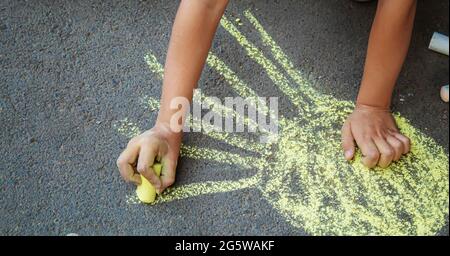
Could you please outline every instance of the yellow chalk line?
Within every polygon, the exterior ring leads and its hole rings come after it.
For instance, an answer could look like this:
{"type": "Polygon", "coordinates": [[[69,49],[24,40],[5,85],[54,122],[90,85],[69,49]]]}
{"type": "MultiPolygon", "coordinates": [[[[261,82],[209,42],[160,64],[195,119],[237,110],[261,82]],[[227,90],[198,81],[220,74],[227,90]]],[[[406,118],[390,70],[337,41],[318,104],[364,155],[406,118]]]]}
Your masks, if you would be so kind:
{"type": "Polygon", "coordinates": [[[162,195],[158,197],[154,204],[167,202],[205,195],[215,194],[222,193],[230,192],[244,189],[249,188],[254,188],[260,181],[261,175],[257,174],[249,178],[246,178],[235,181],[211,181],[199,183],[195,183],[181,186],[173,188],[168,188],[162,195]]]}
{"type": "Polygon", "coordinates": [[[202,95],[202,101],[208,105],[210,106],[210,110],[216,113],[224,113],[224,115],[233,117],[236,122],[241,122],[245,125],[252,128],[256,131],[259,131],[263,133],[267,133],[267,130],[266,130],[262,127],[254,120],[250,118],[246,117],[242,117],[238,112],[223,105],[214,104],[214,102],[209,98],[202,95]]]}
{"type": "Polygon", "coordinates": [[[289,85],[289,81],[268,58],[264,56],[264,53],[253,44],[232,24],[225,15],[221,20],[221,24],[223,28],[231,34],[236,40],[246,51],[248,56],[265,69],[269,77],[272,81],[286,96],[290,98],[291,102],[298,108],[299,115],[307,117],[312,117],[309,112],[309,105],[303,104],[305,101],[301,96],[298,91],[289,85]]]}
{"type": "Polygon", "coordinates": [[[353,103],[348,101],[338,101],[332,97],[328,95],[322,94],[317,91],[311,86],[310,82],[303,78],[300,71],[296,69],[293,63],[289,59],[282,49],[273,39],[266,31],[261,24],[252,13],[248,10],[244,11],[245,16],[259,33],[260,37],[265,45],[269,47],[271,51],[273,57],[284,69],[289,76],[299,85],[298,87],[299,91],[300,91],[316,105],[316,111],[320,111],[322,108],[328,109],[331,107],[340,109],[348,107],[349,108],[353,108],[353,103]],[[333,102],[334,103],[330,106],[329,102],[333,102]]]}
{"type": "Polygon", "coordinates": [[[164,69],[162,65],[162,64],[159,63],[156,57],[156,56],[151,53],[149,53],[144,56],[144,60],[145,60],[149,68],[152,73],[156,74],[161,81],[164,79],[164,69]]]}
{"type": "Polygon", "coordinates": [[[233,165],[241,167],[241,169],[248,169],[255,168],[260,170],[265,168],[266,164],[264,160],[260,158],[253,157],[247,156],[241,156],[238,154],[223,151],[209,148],[186,145],[183,144],[181,148],[181,156],[187,156],[192,159],[209,160],[214,160],[215,162],[233,165]]]}
{"type": "MultiPolygon", "coordinates": [[[[328,102],[336,102],[334,98],[328,95],[321,94],[317,91],[311,86],[310,82],[303,78],[300,71],[296,69],[293,63],[289,59],[282,49],[273,39],[266,31],[261,24],[252,13],[248,10],[244,11],[245,16],[259,33],[260,37],[265,45],[269,47],[271,51],[273,57],[285,70],[288,75],[299,85],[298,89],[306,95],[311,100],[318,106],[324,105],[328,102]]],[[[350,102],[346,101],[337,101],[347,107],[351,107],[354,105],[350,102]]]]}
{"type": "MultiPolygon", "coordinates": [[[[189,127],[195,130],[201,130],[202,127],[209,132],[201,133],[212,138],[226,143],[232,146],[256,153],[263,154],[267,150],[266,145],[255,142],[236,135],[231,133],[221,132],[215,132],[215,126],[207,123],[202,123],[202,121],[197,118],[193,118],[191,114],[186,117],[186,122],[189,127]]],[[[160,106],[159,101],[152,97],[145,96],[142,101],[148,106],[151,111],[159,110],[160,106]]]]}
{"type": "Polygon", "coordinates": [[[125,119],[118,121],[113,125],[116,130],[117,130],[119,134],[124,136],[129,139],[130,139],[141,134],[141,132],[138,126],[134,123],[128,120],[128,118],[125,118],[125,119]]]}
{"type": "MultiPolygon", "coordinates": [[[[228,144],[234,146],[259,153],[264,152],[266,148],[265,145],[259,144],[234,135],[229,133],[225,133],[216,132],[212,131],[214,127],[209,124],[203,123],[199,120],[197,118],[193,119],[191,114],[187,118],[190,125],[196,128],[201,128],[201,125],[211,132],[205,133],[206,135],[211,137],[211,138],[219,140],[228,144]]],[[[263,133],[267,134],[269,132],[261,127],[253,120],[247,117],[243,117],[238,113],[232,109],[230,109],[221,105],[213,104],[214,102],[210,101],[207,97],[202,97],[202,101],[204,101],[210,105],[215,105],[210,110],[218,113],[222,112],[233,116],[235,120],[239,120],[243,121],[245,125],[255,127],[263,133]]],[[[153,73],[157,74],[160,79],[163,79],[164,75],[164,69],[162,65],[158,62],[156,57],[150,53],[145,56],[145,61],[147,62],[148,66],[153,73]]],[[[159,109],[160,105],[159,101],[147,97],[146,101],[149,107],[153,110],[159,109]]]]}
{"type": "Polygon", "coordinates": [[[297,70],[281,48],[266,31],[261,24],[252,13],[248,10],[244,11],[244,15],[258,32],[264,44],[270,48],[273,58],[278,61],[285,70],[289,76],[291,76],[295,82],[299,85],[299,90],[303,92],[308,96],[316,99],[317,93],[311,86],[307,80],[302,77],[298,70],[297,70]]]}
{"type": "MultiPolygon", "coordinates": [[[[214,108],[211,110],[217,113],[223,112],[224,113],[231,116],[236,119],[242,120],[243,124],[258,129],[262,132],[267,133],[267,131],[256,122],[248,117],[243,117],[238,113],[232,109],[225,107],[222,105],[214,105],[214,108]]],[[[157,75],[160,80],[162,81],[164,77],[164,69],[162,65],[158,61],[155,55],[148,53],[144,58],[151,72],[157,75]]],[[[209,98],[202,95],[201,100],[208,104],[212,105],[213,103],[209,98]]],[[[193,99],[198,103],[198,99],[193,99]]]]}
{"type": "Polygon", "coordinates": [[[265,103],[260,101],[259,97],[255,91],[251,89],[248,85],[239,78],[234,71],[233,71],[221,60],[217,56],[210,52],[207,59],[207,64],[217,72],[224,77],[225,81],[231,86],[231,88],[235,90],[235,92],[243,98],[251,99],[255,102],[258,102],[259,109],[264,115],[269,115],[272,120],[276,120],[275,114],[271,111],[267,107],[265,103]]]}

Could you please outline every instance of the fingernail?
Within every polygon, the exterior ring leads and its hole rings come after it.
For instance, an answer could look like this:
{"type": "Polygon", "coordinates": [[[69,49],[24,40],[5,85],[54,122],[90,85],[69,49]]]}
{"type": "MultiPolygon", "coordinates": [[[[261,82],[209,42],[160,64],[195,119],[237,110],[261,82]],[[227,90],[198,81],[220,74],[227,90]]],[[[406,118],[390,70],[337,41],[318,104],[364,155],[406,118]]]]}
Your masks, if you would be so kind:
{"type": "Polygon", "coordinates": [[[353,156],[353,150],[348,150],[346,151],[345,152],[345,158],[347,159],[351,159],[353,156]]]}
{"type": "Polygon", "coordinates": [[[449,86],[447,85],[445,86],[443,86],[441,90],[441,97],[444,102],[449,102],[449,86]]]}

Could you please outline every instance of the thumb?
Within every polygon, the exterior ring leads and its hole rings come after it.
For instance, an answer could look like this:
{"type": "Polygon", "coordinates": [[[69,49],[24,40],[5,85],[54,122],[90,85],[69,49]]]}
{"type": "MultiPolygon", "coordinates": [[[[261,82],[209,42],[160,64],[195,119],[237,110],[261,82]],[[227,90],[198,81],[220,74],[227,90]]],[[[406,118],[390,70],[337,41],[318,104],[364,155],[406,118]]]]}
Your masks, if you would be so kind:
{"type": "Polygon", "coordinates": [[[355,152],[355,144],[353,135],[351,130],[351,126],[349,122],[347,122],[343,125],[341,134],[342,138],[342,147],[344,151],[344,155],[347,160],[349,161],[353,159],[355,152]]]}

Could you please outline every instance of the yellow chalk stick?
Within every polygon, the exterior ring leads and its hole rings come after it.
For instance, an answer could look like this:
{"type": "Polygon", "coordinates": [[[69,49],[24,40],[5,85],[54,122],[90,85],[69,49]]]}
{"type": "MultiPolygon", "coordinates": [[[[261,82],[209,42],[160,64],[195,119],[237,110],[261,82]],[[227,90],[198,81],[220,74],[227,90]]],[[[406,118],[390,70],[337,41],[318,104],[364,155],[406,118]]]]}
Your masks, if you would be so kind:
{"type": "MultiPolygon", "coordinates": [[[[144,203],[151,203],[155,201],[156,195],[156,191],[154,187],[145,177],[141,175],[141,184],[137,186],[136,193],[140,201],[144,203]]],[[[160,176],[162,165],[157,163],[153,165],[153,169],[158,177],[160,176]]]]}

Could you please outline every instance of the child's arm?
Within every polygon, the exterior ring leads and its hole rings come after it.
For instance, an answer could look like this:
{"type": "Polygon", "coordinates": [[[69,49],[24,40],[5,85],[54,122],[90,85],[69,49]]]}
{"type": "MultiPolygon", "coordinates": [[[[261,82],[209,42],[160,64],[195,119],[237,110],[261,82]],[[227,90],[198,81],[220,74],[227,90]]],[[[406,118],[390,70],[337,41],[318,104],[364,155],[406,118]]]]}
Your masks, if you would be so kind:
{"type": "Polygon", "coordinates": [[[345,156],[349,161],[354,157],[355,149],[355,142],[362,151],[364,164],[369,167],[379,166],[386,167],[393,161],[397,161],[404,154],[408,153],[410,149],[409,139],[400,134],[390,111],[391,97],[396,81],[400,72],[408,50],[416,11],[416,0],[379,0],[377,11],[370,36],[364,74],[355,110],[349,117],[344,125],[342,130],[343,148],[345,152],[345,156]]]}
{"type": "Polygon", "coordinates": [[[126,148],[118,158],[117,163],[122,177],[127,181],[140,184],[141,180],[139,173],[148,179],[155,187],[159,193],[169,186],[173,184],[181,142],[182,133],[173,131],[169,126],[171,118],[179,110],[170,110],[170,101],[177,97],[184,97],[190,102],[193,96],[193,90],[197,85],[211,45],[216,29],[229,0],[182,0],[175,19],[166,60],[161,102],[161,106],[155,126],[142,134],[130,140],[126,148]],[[163,166],[160,179],[155,175],[151,167],[156,159],[162,162],[163,166]]]}

